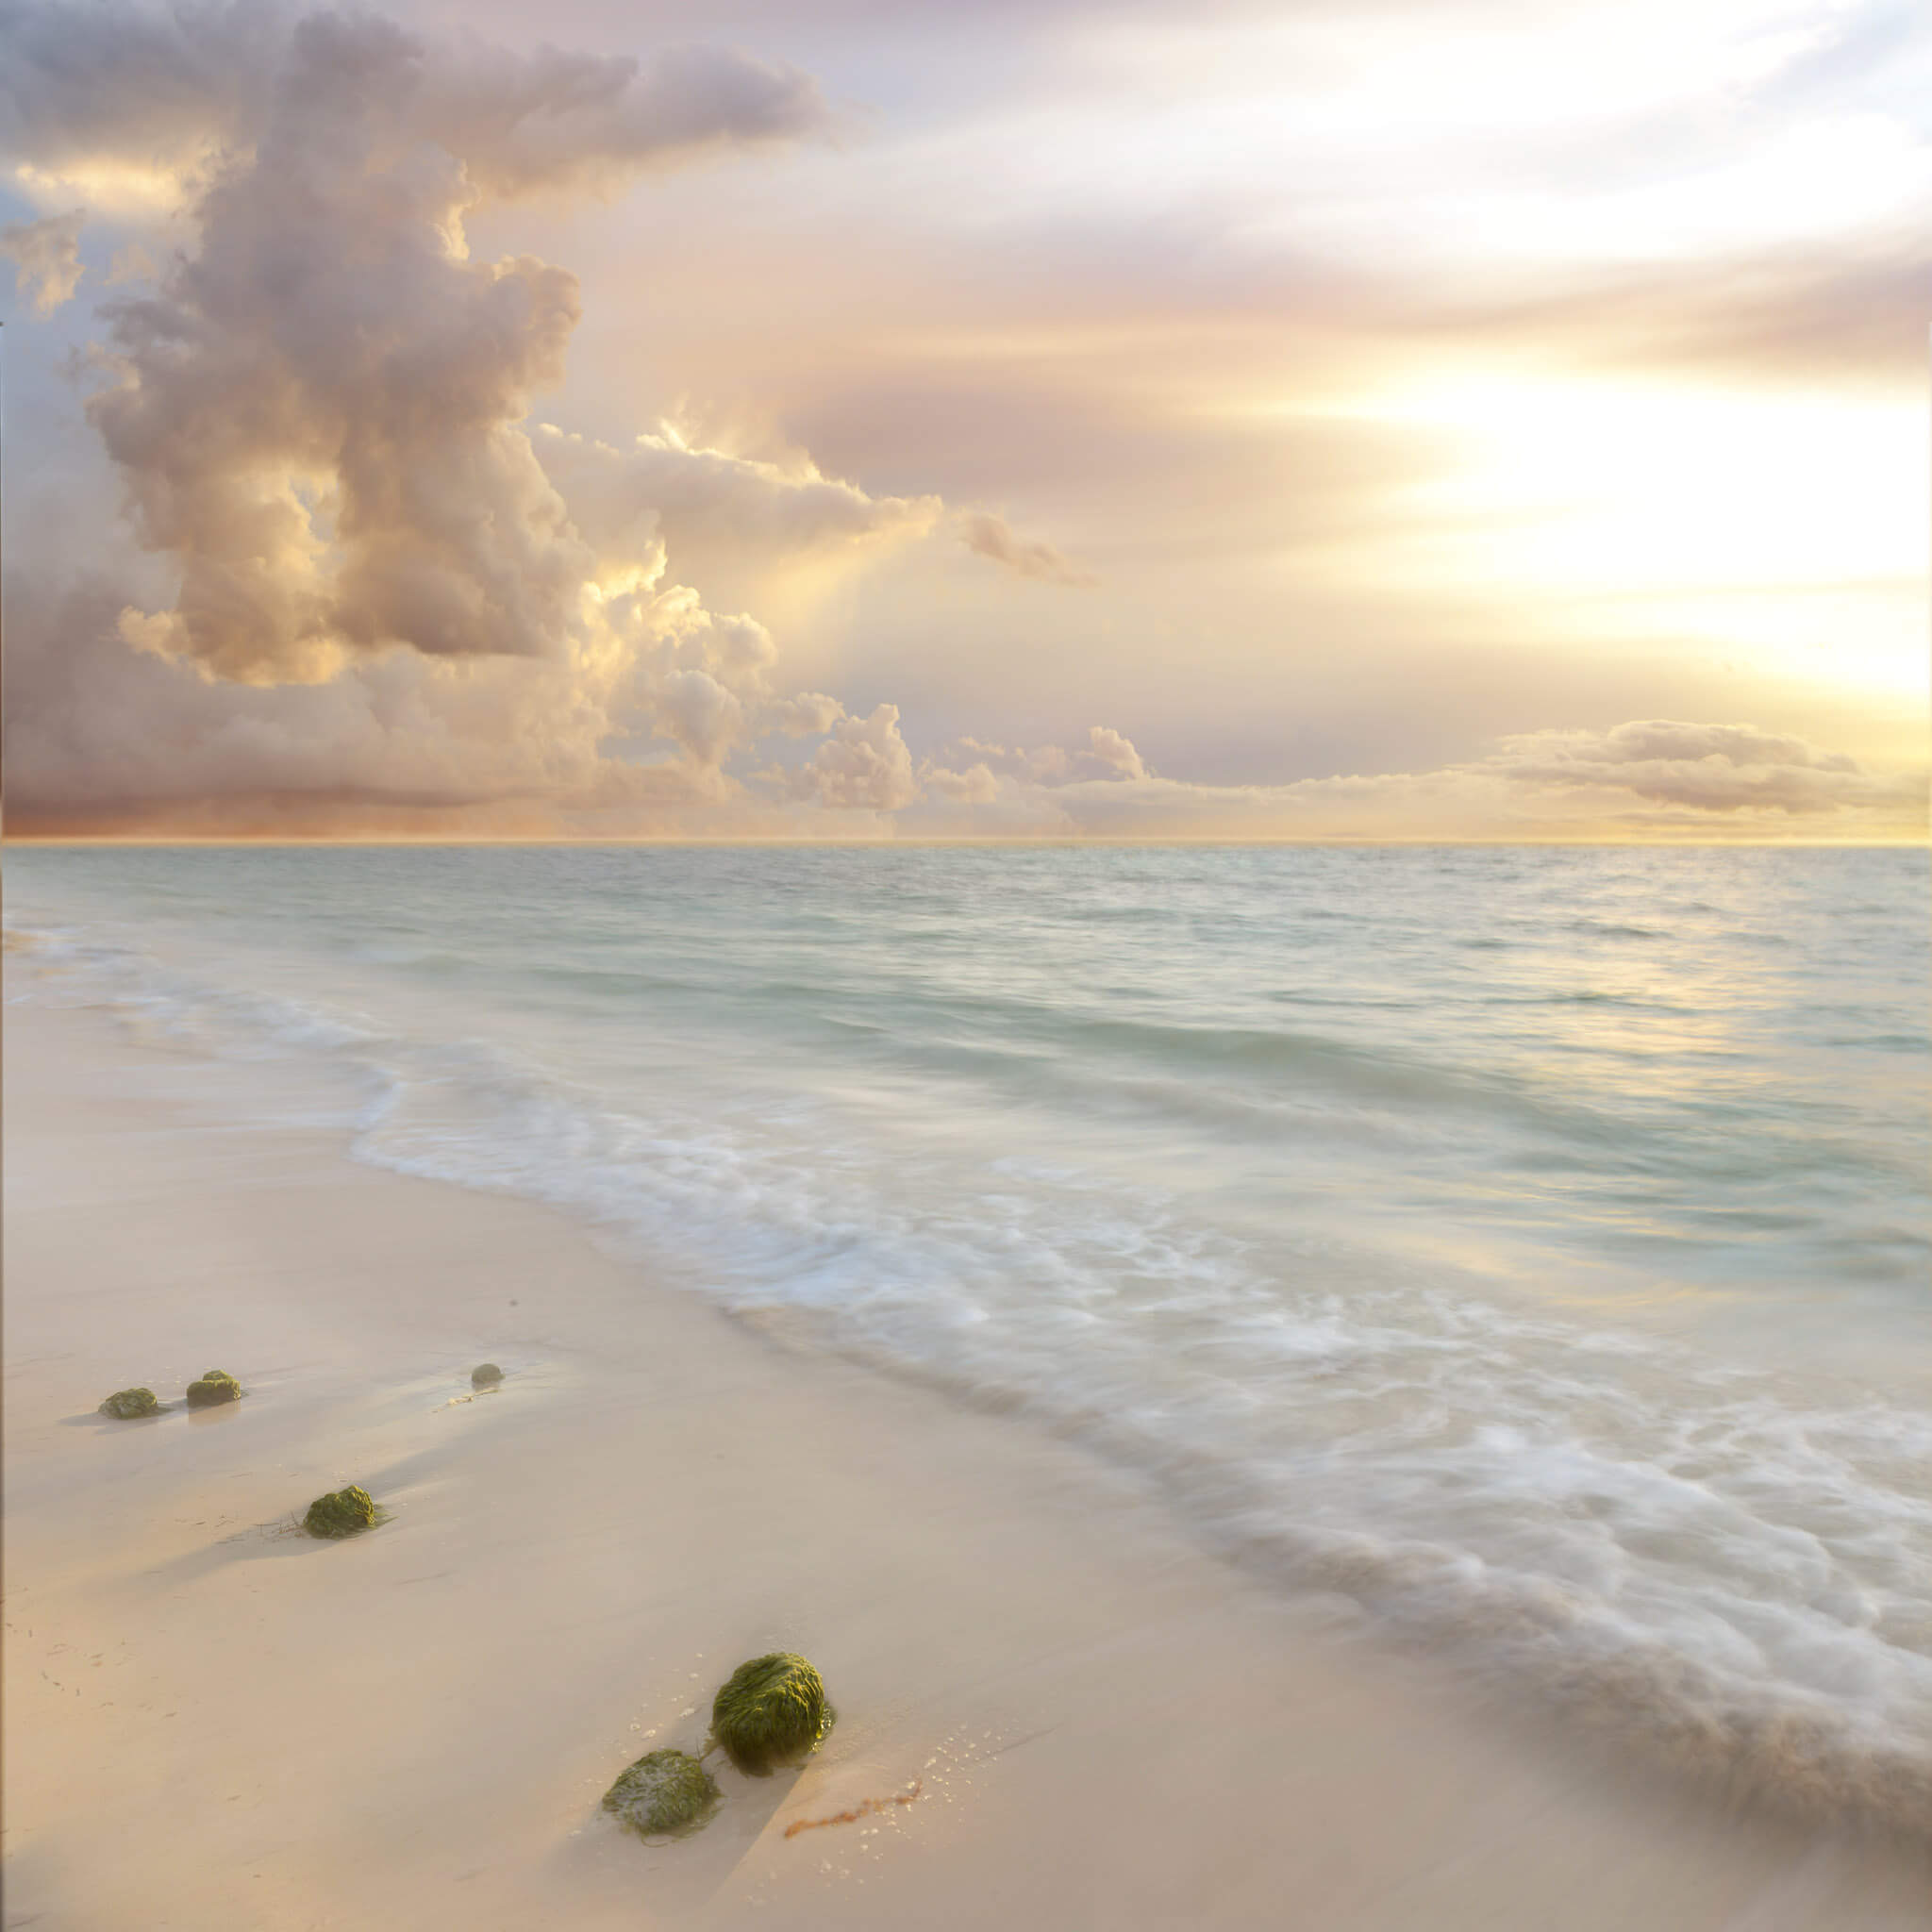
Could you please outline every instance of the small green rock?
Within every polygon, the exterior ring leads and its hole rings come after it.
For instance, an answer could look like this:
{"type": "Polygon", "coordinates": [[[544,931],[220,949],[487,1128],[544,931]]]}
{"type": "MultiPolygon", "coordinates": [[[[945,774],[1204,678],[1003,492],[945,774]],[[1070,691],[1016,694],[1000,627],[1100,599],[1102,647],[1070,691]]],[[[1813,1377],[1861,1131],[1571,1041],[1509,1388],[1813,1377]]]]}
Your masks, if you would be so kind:
{"type": "Polygon", "coordinates": [[[721,1798],[716,1782],[699,1760],[676,1749],[659,1749],[645,1755],[622,1773],[602,1800],[603,1808],[641,1836],[678,1835],[696,1828],[707,1821],[721,1798]]]}
{"type": "Polygon", "coordinates": [[[742,1663],[715,1696],[712,1717],[712,1734],[738,1770],[757,1776],[811,1754],[831,1727],[835,1718],[817,1671],[806,1658],[791,1653],[774,1653],[742,1663]]]}
{"type": "Polygon", "coordinates": [[[471,1380],[474,1388],[478,1390],[498,1385],[504,1378],[503,1371],[496,1364],[485,1362],[473,1369],[471,1380]]]}
{"type": "Polygon", "coordinates": [[[158,1413],[161,1407],[152,1391],[143,1386],[117,1391],[107,1398],[98,1406],[98,1412],[118,1419],[134,1419],[158,1413]]]}
{"type": "Polygon", "coordinates": [[[204,1372],[202,1377],[189,1384],[186,1392],[188,1407],[202,1407],[236,1401],[242,1392],[235,1378],[221,1369],[211,1369],[204,1372]]]}
{"type": "Polygon", "coordinates": [[[310,1504],[304,1519],[304,1527],[310,1536],[327,1539],[340,1539],[358,1533],[374,1525],[376,1520],[376,1509],[368,1492],[356,1485],[339,1491],[324,1494],[310,1504]]]}

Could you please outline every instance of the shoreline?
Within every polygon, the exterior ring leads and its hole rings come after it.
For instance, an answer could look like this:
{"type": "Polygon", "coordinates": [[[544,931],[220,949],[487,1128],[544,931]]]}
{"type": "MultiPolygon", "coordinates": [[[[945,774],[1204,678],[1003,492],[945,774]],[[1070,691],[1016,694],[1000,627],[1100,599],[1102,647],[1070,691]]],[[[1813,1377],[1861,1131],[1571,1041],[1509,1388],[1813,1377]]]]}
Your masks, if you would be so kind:
{"type": "Polygon", "coordinates": [[[1932,1873],[1888,1849],[1649,1792],[1491,1714],[1418,1660],[1391,1656],[1343,1621],[1276,1597],[1194,1544],[1141,1482],[1038,1427],[780,1341],[641,1274],[550,1208],[358,1166],[328,1129],[261,1124],[256,1101],[282,1070],[211,1062],[116,1039],[102,1014],[20,1004],[7,1010],[8,1923],[143,1919],[205,1926],[413,1925],[454,1907],[473,1924],[1241,1925],[1282,1921],[1351,1932],[1445,1926],[1912,1927],[1932,1917],[1932,1873]],[[642,1750],[702,1740],[711,1690],[744,1656],[797,1648],[820,1665],[841,1722],[804,1770],[758,1782],[724,1773],[725,1805],[699,1837],[664,1847],[638,1844],[596,1811],[605,1786],[642,1750]],[[116,1424],[90,1413],[108,1391],[146,1380],[168,1401],[210,1360],[252,1391],[235,1408],[116,1424]],[[393,1520],[342,1546],[268,1533],[318,1492],[360,1481],[393,1520]],[[468,1368],[488,1357],[510,1373],[501,1393],[468,1400],[468,1368]],[[878,1799],[860,1818],[786,1836],[878,1799]]]}

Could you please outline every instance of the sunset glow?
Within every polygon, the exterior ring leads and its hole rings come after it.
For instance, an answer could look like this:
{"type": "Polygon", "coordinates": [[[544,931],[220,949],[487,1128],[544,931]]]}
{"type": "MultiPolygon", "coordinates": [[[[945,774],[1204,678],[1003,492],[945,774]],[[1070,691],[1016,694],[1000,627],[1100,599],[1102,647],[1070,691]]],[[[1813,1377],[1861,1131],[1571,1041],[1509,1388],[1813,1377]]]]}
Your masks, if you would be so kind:
{"type": "Polygon", "coordinates": [[[0,225],[15,280],[8,331],[9,829],[21,835],[856,838],[1137,837],[1917,840],[1925,824],[1926,314],[1932,27],[1875,0],[1713,0],[1707,5],[1104,8],[1059,0],[979,31],[968,8],[736,0],[698,48],[679,9],[565,0],[535,25],[517,8],[401,6],[391,17],[115,3],[8,8],[0,225]],[[1616,747],[1661,725],[1724,743],[1720,763],[1630,786],[1616,747]],[[1592,744],[1591,784],[1549,786],[1512,744],[1592,744]]]}

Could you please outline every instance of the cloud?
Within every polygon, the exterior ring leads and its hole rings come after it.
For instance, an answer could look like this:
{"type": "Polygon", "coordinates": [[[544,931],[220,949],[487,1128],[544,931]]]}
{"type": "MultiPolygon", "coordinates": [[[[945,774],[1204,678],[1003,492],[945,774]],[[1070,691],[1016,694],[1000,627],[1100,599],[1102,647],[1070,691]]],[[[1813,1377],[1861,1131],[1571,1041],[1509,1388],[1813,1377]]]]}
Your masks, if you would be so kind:
{"type": "MultiPolygon", "coordinates": [[[[991,779],[1004,776],[1033,788],[1049,789],[1087,780],[1143,779],[1151,774],[1135,744],[1115,728],[1094,724],[1090,729],[1086,747],[1073,750],[1053,743],[1038,746],[1030,750],[1006,747],[964,735],[938,757],[927,761],[922,772],[946,796],[958,796],[967,774],[949,769],[966,760],[975,760],[966,771],[985,772],[991,779]]],[[[984,790],[982,781],[974,779],[971,789],[984,790]]]]}
{"type": "Polygon", "coordinates": [[[423,75],[423,123],[449,151],[461,157],[472,182],[483,194],[502,197],[611,185],[641,168],[679,164],[712,150],[795,140],[825,128],[829,115],[813,80],[793,69],[759,63],[740,53],[695,45],[669,48],[646,66],[630,58],[585,55],[544,46],[525,56],[465,36],[423,75]]]}
{"type": "Polygon", "coordinates": [[[841,717],[809,763],[780,779],[790,795],[833,808],[893,812],[911,803],[920,794],[910,753],[900,732],[898,708],[881,703],[867,718],[841,717]]]}
{"type": "Polygon", "coordinates": [[[352,664],[325,683],[255,685],[211,678],[165,647],[129,650],[127,612],[111,579],[58,590],[42,574],[15,573],[8,585],[8,698],[5,722],[9,829],[90,831],[142,827],[209,832],[286,828],[629,834],[783,828],[722,769],[765,712],[795,706],[812,729],[824,698],[771,699],[772,640],[753,619],[713,615],[682,589],[642,594],[613,611],[610,625],[558,658],[439,658],[400,651],[352,664]]]}
{"type": "Polygon", "coordinates": [[[73,296],[84,271],[79,256],[78,240],[88,211],[80,208],[28,224],[11,224],[0,228],[0,254],[15,262],[17,289],[30,293],[33,308],[39,316],[49,316],[73,296]]]}
{"type": "Polygon", "coordinates": [[[999,517],[985,512],[962,518],[960,540],[969,549],[1032,579],[1073,587],[1092,588],[1099,580],[1075,567],[1056,548],[1042,541],[1022,541],[999,517]]]}
{"type": "Polygon", "coordinates": [[[1362,300],[1362,325],[1467,349],[1532,344],[1540,355],[1607,370],[1647,370],[1772,379],[1897,386],[1924,375],[1926,315],[1932,308],[1932,252],[1919,225],[1899,232],[1882,227],[1839,242],[1735,251],[1693,263],[1663,262],[1497,277],[1481,291],[1418,290],[1391,280],[1362,300]]]}
{"type": "MultiPolygon", "coordinates": [[[[966,772],[929,762],[921,772],[927,798],[908,822],[929,833],[1117,838],[1545,840],[1606,838],[1780,838],[1797,824],[1814,838],[1923,838],[1928,810],[1926,773],[1869,773],[1856,760],[1792,737],[1741,725],[1637,720],[1602,731],[1552,729],[1506,737],[1480,758],[1423,772],[1336,775],[1280,785],[1217,785],[1162,778],[1118,757],[1111,777],[1094,775],[1095,750],[1082,774],[1041,752],[1017,754],[960,741],[988,755],[966,772]]],[[[1116,735],[1095,726],[1095,747],[1116,735]]]]}
{"type": "MultiPolygon", "coordinates": [[[[248,825],[271,801],[312,800],[320,810],[347,803],[385,803],[403,812],[564,799],[586,805],[614,784],[636,783],[599,753],[617,722],[620,679],[612,669],[579,660],[436,659],[403,652],[353,666],[329,683],[258,686],[210,680],[183,659],[130,652],[116,633],[123,614],[119,586],[103,580],[58,591],[33,574],[17,574],[9,587],[7,762],[10,826],[183,823],[184,812],[208,828],[248,825]]],[[[658,796],[701,794],[682,771],[658,772],[647,780],[658,796]]]]}
{"type": "Polygon", "coordinates": [[[1705,813],[1767,812],[1809,816],[1869,808],[1909,808],[1924,796],[1919,781],[1870,775],[1846,755],[1824,752],[1793,736],[1765,733],[1747,725],[1649,721],[1629,723],[1604,733],[1546,731],[1506,738],[1489,766],[1518,785],[1559,789],[1587,788],[1705,813]]]}
{"type": "MultiPolygon", "coordinates": [[[[598,627],[584,596],[600,565],[521,426],[536,394],[559,383],[580,305],[575,276],[525,254],[489,263],[469,258],[463,221],[489,197],[591,185],[705,152],[802,134],[823,119],[808,81],[732,54],[684,48],[654,63],[499,49],[473,38],[429,41],[373,16],[312,12],[293,21],[248,5],[215,10],[11,6],[0,17],[9,58],[6,144],[52,169],[160,153],[210,170],[191,215],[199,248],[178,258],[150,296],[107,303],[108,385],[90,400],[89,415],[122,475],[141,540],[179,567],[172,611],[136,613],[137,635],[220,676],[259,683],[326,680],[358,659],[403,646],[433,657],[570,657],[598,627]]],[[[706,513],[703,457],[666,450],[634,480],[633,498],[663,486],[659,518],[706,513]]],[[[826,498],[875,522],[915,512],[818,479],[781,494],[802,526],[830,515],[826,498]]],[[[728,463],[708,478],[714,514],[742,517],[757,491],[728,463]]],[[[43,254],[73,240],[58,222],[26,232],[43,254]]],[[[647,578],[662,569],[662,550],[644,541],[632,562],[647,578]]]]}
{"type": "Polygon", "coordinates": [[[114,253],[106,280],[109,287],[138,281],[152,281],[158,278],[159,272],[158,266],[146,248],[138,242],[130,242],[114,253]]]}
{"type": "Polygon", "coordinates": [[[1149,775],[1141,755],[1132,742],[1118,731],[1107,726],[1095,725],[1091,727],[1089,747],[1085,756],[1090,762],[1105,767],[1108,774],[1124,778],[1140,779],[1149,775]]]}
{"type": "Polygon", "coordinates": [[[517,54],[467,33],[433,40],[366,14],[320,10],[298,15],[261,0],[142,7],[115,0],[76,7],[55,0],[0,0],[0,150],[55,179],[128,172],[172,177],[184,196],[210,174],[302,124],[318,136],[358,118],[364,128],[407,125],[461,165],[469,192],[479,198],[609,187],[641,170],[679,164],[721,148],[794,140],[828,126],[829,114],[810,76],[731,51],[699,46],[672,47],[650,62],[543,48],[517,54]]]}
{"type": "MultiPolygon", "coordinates": [[[[56,543],[19,609],[23,544],[9,573],[8,742],[15,818],[110,811],[208,827],[271,818],[639,831],[846,826],[1260,836],[1862,835],[1924,821],[1916,783],[1773,732],[1653,723],[1555,733],[1520,726],[1749,711],[1864,751],[1880,704],[1777,685],[1739,606],[1707,599],[1659,644],[1638,624],[1599,650],[1575,600],[1555,605],[1505,516],[1476,529],[1458,491],[1481,427],[1401,415],[1405,371],[1628,364],[1892,378],[1922,352],[1925,250],[1911,223],[1742,226],[1677,262],[1641,223],[1628,248],[1524,247],[1457,208],[1509,212],[1511,155],[1666,183],[1668,169],[1588,153],[1625,125],[1416,135],[1427,175],[1246,165],[1251,152],[1340,153],[1321,113],[1280,122],[1274,81],[1323,94],[1320,75],[1227,70],[1195,23],[1173,41],[1203,85],[1154,121],[1121,111],[1168,28],[1125,35],[1082,0],[1075,42],[1010,8],[1012,29],[1065,57],[1017,104],[991,70],[926,61],[867,154],[682,184],[622,218],[578,278],[544,258],[552,208],[696,159],[808,139],[829,125],[818,88],[794,70],[709,49],[630,61],[248,1],[0,0],[0,158],[42,228],[84,199],[108,272],[92,404],[98,477],[49,449],[38,522],[58,502],[101,579],[63,600],[56,543]],[[1106,595],[1031,596],[958,558],[954,541],[1040,584],[1092,584],[1080,560],[960,503],[1028,506],[1024,525],[1108,533],[1106,595]],[[1039,155],[1064,152],[1069,101],[1119,150],[1042,178],[1039,155]],[[962,216],[944,204],[942,176],[978,141],[989,165],[962,216]],[[1499,591],[1456,575],[1491,546],[1499,591]]],[[[787,48],[839,49],[827,92],[873,85],[878,34],[914,38],[904,9],[830,0],[850,35],[815,38],[825,13],[745,2],[787,48]]],[[[1857,613],[1818,603],[1819,664],[1864,652],[1857,613]]],[[[1534,174],[1531,200],[1561,203],[1572,177],[1534,174]]],[[[974,38],[937,4],[918,32],[974,38]]],[[[1624,490],[1574,450],[1581,489],[1624,490]]],[[[1341,92],[1373,110],[1381,69],[1341,92]]],[[[1620,549],[1633,594],[1649,563],[1620,549]]]]}
{"type": "Polygon", "coordinates": [[[776,558],[865,545],[883,540],[924,534],[941,511],[937,497],[874,497],[851,483],[826,477],[808,458],[788,466],[689,445],[672,429],[640,435],[624,449],[541,425],[533,444],[545,473],[565,499],[577,528],[601,555],[629,554],[659,538],[679,557],[700,544],[723,544],[776,558]]]}
{"type": "Polygon", "coordinates": [[[665,680],[658,696],[658,714],[667,731],[689,752],[695,765],[716,769],[725,753],[739,741],[744,731],[743,708],[738,697],[707,672],[693,669],[675,673],[665,680]]]}
{"type": "MultiPolygon", "coordinates": [[[[0,2],[7,63],[0,132],[8,151],[47,173],[138,164],[176,170],[185,242],[165,269],[125,248],[115,276],[155,285],[107,303],[87,416],[124,484],[131,531],[154,561],[145,594],[98,577],[63,591],[51,572],[10,584],[8,752],[15,822],[86,824],[149,813],[171,824],[419,813],[439,823],[676,825],[686,810],[758,812],[725,765],[766,732],[824,737],[812,793],[891,810],[908,795],[909,761],[890,706],[859,722],[824,693],[782,693],[772,634],[751,614],[716,611],[668,575],[667,541],[785,557],[849,549],[924,530],[941,509],[935,498],[880,498],[821,474],[801,452],[776,463],[690,447],[669,429],[619,450],[553,431],[534,446],[525,425],[534,397],[559,383],[580,305],[575,276],[527,254],[473,259],[464,221],[491,197],[599,190],[630,172],[809,131],[824,116],[808,81],[735,55],[686,48],[648,64],[422,38],[373,16],[258,8],[56,9],[0,2]]],[[[19,246],[71,249],[78,215],[35,225],[19,246]]]]}
{"type": "Polygon", "coordinates": [[[1378,839],[1924,839],[1928,820],[1925,773],[1874,771],[1838,751],[1748,724],[1642,719],[1602,730],[1555,729],[1509,735],[1475,759],[1413,772],[1346,774],[1280,785],[1219,785],[1159,777],[1123,735],[1096,725],[1085,748],[1016,751],[964,739],[916,766],[892,704],[855,719],[823,692],[769,697],[770,641],[752,621],[705,612],[689,591],[652,592],[628,618],[637,641],[630,651],[552,660],[430,658],[404,652],[356,664],[327,684],[258,687],[205,679],[184,661],[130,653],[117,636],[118,591],[105,583],[58,596],[29,574],[9,585],[7,741],[9,824],[20,832],[327,830],[630,835],[839,832],[869,814],[922,835],[1064,838],[1378,839]],[[747,795],[725,774],[727,757],[763,731],[821,739],[802,766],[760,772],[747,795]]]}
{"type": "Polygon", "coordinates": [[[725,798],[736,790],[721,769],[732,755],[775,725],[767,719],[790,702],[775,695],[771,677],[779,654],[770,632],[750,614],[714,614],[685,586],[660,590],[642,583],[602,606],[591,641],[581,659],[588,676],[608,678],[611,735],[647,743],[653,737],[671,740],[683,749],[691,772],[708,793],[725,798]]]}
{"type": "Polygon", "coordinates": [[[768,707],[769,728],[791,737],[824,736],[844,714],[843,705],[837,699],[821,692],[800,692],[768,707]]]}
{"type": "Polygon", "coordinates": [[[938,796],[961,804],[991,804],[1000,797],[1000,780],[985,762],[977,762],[959,772],[928,762],[920,767],[920,784],[938,796]]]}
{"type": "Polygon", "coordinates": [[[0,0],[0,154],[53,178],[123,171],[168,177],[179,188],[215,154],[251,144],[270,114],[275,72],[286,47],[289,27],[282,10],[264,5],[138,7],[130,4],[69,5],[59,0],[0,0]]]}

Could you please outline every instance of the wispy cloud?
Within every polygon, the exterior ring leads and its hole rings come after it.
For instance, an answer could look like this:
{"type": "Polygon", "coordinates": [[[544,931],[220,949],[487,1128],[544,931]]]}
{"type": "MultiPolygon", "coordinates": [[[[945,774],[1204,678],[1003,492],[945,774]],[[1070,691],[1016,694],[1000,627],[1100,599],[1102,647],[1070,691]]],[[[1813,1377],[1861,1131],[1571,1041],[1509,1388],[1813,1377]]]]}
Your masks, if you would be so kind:
{"type": "Polygon", "coordinates": [[[84,271],[77,243],[86,219],[86,209],[75,210],[27,224],[10,224],[0,228],[0,253],[15,264],[17,288],[29,296],[35,313],[49,316],[73,296],[84,271]]]}
{"type": "Polygon", "coordinates": [[[1071,563],[1064,555],[1048,542],[1018,539],[1000,516],[978,512],[962,518],[960,541],[973,552],[1034,580],[1077,588],[1092,588],[1099,579],[1071,563]]]}

